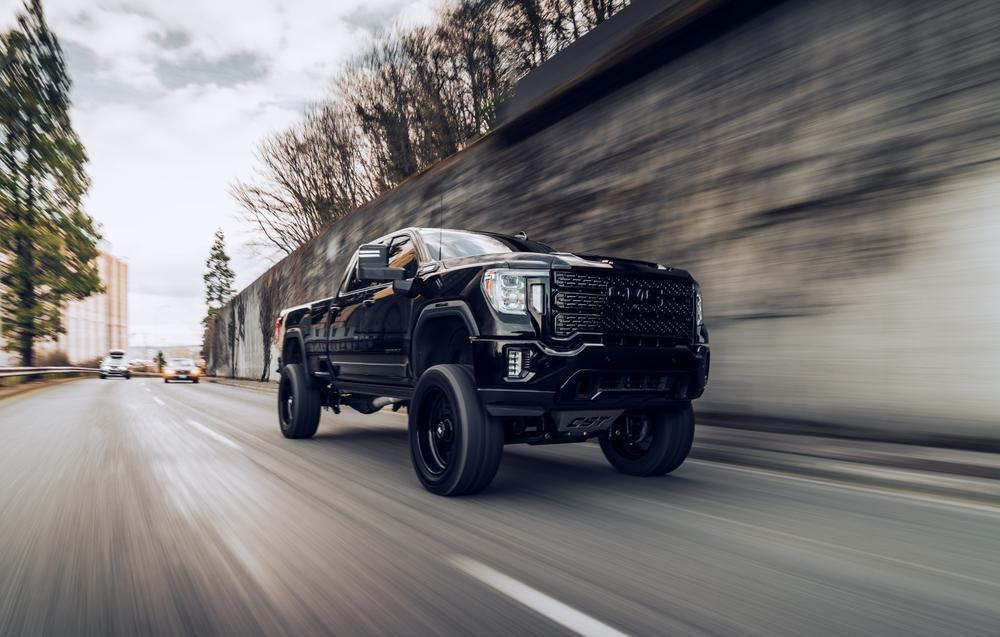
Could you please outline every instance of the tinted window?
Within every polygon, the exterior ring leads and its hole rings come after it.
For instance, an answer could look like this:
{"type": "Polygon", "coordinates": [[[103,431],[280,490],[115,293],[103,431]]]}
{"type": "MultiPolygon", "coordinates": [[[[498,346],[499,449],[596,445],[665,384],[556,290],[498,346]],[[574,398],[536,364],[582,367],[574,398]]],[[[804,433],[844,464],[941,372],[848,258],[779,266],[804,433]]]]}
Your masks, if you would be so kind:
{"type": "Polygon", "coordinates": [[[454,230],[423,229],[419,232],[427,247],[430,258],[438,260],[502,253],[519,252],[533,252],[548,253],[552,251],[548,246],[533,241],[504,236],[454,230]]]}
{"type": "Polygon", "coordinates": [[[404,268],[406,272],[405,277],[407,279],[413,278],[416,274],[418,263],[417,253],[414,245],[409,236],[404,235],[393,238],[390,245],[388,258],[390,267],[395,267],[404,268]]]}

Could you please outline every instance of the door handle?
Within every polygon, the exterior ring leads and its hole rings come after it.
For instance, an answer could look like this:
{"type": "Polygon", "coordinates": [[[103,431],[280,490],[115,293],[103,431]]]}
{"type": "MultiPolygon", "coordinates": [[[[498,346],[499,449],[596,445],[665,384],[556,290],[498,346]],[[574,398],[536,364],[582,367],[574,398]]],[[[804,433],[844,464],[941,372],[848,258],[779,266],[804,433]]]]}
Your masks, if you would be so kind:
{"type": "Polygon", "coordinates": [[[370,298],[369,299],[365,299],[362,304],[364,305],[362,306],[368,307],[374,304],[375,300],[370,298]]]}

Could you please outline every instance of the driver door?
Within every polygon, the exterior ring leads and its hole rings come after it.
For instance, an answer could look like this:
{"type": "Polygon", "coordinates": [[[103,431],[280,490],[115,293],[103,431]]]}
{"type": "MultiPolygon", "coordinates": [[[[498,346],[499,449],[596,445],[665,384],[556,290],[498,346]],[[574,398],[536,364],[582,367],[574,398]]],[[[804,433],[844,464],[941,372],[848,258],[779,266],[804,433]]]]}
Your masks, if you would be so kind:
{"type": "MultiPolygon", "coordinates": [[[[401,294],[395,294],[390,281],[359,281],[357,274],[357,257],[354,258],[337,301],[339,310],[330,325],[329,359],[337,378],[372,383],[399,384],[405,379],[408,359],[408,332],[411,313],[412,300],[401,294]]],[[[417,253],[412,240],[405,232],[376,242],[389,245],[389,267],[402,267],[407,270],[406,278],[414,278],[417,266],[417,253]]]]}

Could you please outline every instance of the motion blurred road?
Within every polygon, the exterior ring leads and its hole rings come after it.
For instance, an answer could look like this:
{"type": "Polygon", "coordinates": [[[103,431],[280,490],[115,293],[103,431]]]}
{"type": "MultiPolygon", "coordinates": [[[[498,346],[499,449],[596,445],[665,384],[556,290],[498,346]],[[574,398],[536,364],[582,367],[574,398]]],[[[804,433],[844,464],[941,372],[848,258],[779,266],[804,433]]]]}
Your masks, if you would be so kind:
{"type": "Polygon", "coordinates": [[[94,380],[65,383],[0,402],[0,635],[264,634],[517,635],[558,634],[716,635],[997,635],[1000,631],[1000,508],[874,491],[693,459],[671,477],[641,480],[613,473],[595,445],[507,448],[498,478],[487,492],[475,497],[444,499],[423,491],[410,468],[403,415],[324,414],[319,434],[312,441],[285,441],[277,429],[273,394],[221,385],[164,384],[154,379],[94,380]]]}

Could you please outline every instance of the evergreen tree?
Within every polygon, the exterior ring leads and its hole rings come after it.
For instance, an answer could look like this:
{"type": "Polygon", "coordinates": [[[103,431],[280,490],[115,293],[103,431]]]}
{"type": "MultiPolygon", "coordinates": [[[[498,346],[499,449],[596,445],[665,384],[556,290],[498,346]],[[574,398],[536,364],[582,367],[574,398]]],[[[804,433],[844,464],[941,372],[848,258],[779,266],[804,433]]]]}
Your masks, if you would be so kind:
{"type": "Polygon", "coordinates": [[[0,35],[0,227],[0,312],[5,349],[18,352],[25,367],[34,364],[33,349],[35,342],[63,333],[62,311],[67,300],[84,298],[102,290],[96,264],[98,232],[92,219],[82,210],[81,200],[90,183],[85,170],[87,155],[69,119],[69,81],[60,45],[46,23],[39,0],[27,0],[14,28],[0,35]]]}
{"type": "Polygon", "coordinates": [[[225,238],[222,230],[218,229],[215,233],[209,256],[206,262],[207,270],[203,277],[206,287],[206,294],[207,314],[203,322],[207,326],[210,320],[214,317],[221,307],[231,299],[236,292],[233,288],[235,275],[230,266],[230,259],[225,250],[225,238]]]}

